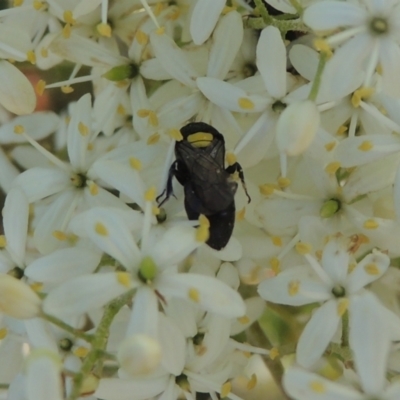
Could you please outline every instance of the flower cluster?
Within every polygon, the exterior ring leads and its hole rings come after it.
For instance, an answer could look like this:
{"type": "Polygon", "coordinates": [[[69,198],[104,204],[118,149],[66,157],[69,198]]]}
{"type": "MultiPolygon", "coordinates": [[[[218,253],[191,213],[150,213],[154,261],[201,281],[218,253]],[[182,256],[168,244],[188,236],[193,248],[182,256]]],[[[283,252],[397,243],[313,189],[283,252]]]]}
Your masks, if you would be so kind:
{"type": "Polygon", "coordinates": [[[194,400],[198,398],[273,399],[273,391],[262,389],[274,380],[278,398],[304,400],[398,399],[400,320],[400,0],[13,0],[0,13],[0,174],[0,187],[6,195],[2,216],[3,233],[0,239],[0,386],[10,400],[75,400],[82,398],[109,400],[194,400]],[[55,108],[56,97],[63,97],[62,105],[55,108]],[[267,366],[272,376],[263,382],[267,366]]]}

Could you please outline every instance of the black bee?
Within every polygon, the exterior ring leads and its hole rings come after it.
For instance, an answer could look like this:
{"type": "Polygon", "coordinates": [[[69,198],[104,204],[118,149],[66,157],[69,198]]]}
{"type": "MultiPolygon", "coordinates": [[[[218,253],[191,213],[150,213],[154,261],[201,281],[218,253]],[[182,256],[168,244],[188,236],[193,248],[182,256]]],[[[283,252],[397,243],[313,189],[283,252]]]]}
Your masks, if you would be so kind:
{"type": "Polygon", "coordinates": [[[175,151],[176,159],[170,167],[166,188],[157,199],[160,207],[173,193],[172,180],[174,176],[184,188],[185,199],[184,204],[187,215],[190,220],[197,220],[200,214],[206,215],[210,223],[208,245],[217,250],[224,248],[228,242],[232,234],[235,218],[235,208],[234,197],[238,185],[231,175],[237,172],[245,190],[249,203],[250,199],[246,189],[242,167],[236,162],[225,169],[225,143],[223,135],[210,125],[200,122],[194,122],[184,126],[180,131],[184,139],[175,143],[175,151]],[[165,197],[161,202],[160,199],[165,193],[165,197]]]}

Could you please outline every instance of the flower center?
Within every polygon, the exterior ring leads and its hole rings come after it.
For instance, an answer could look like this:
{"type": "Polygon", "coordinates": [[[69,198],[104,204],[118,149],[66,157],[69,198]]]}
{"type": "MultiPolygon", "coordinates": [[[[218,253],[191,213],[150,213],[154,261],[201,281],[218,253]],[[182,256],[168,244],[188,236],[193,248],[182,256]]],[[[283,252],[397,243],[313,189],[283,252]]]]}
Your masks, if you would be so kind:
{"type": "Polygon", "coordinates": [[[337,199],[330,199],[326,201],[325,201],[321,207],[320,210],[320,216],[323,218],[329,218],[336,214],[341,208],[341,202],[337,199]]]}
{"type": "Polygon", "coordinates": [[[277,113],[281,113],[287,106],[286,104],[279,100],[272,104],[272,110],[277,113]]]}
{"type": "Polygon", "coordinates": [[[369,25],[371,33],[375,35],[381,35],[387,33],[389,29],[388,21],[385,18],[381,17],[376,17],[371,20],[369,25]]]}
{"type": "Polygon", "coordinates": [[[256,73],[257,69],[256,65],[251,63],[246,63],[244,66],[242,71],[244,76],[247,77],[253,76],[256,73]]]}
{"type": "Polygon", "coordinates": [[[59,340],[58,345],[61,350],[66,352],[70,351],[73,345],[73,341],[68,338],[63,338],[59,340]]]}
{"type": "Polygon", "coordinates": [[[345,297],[346,293],[346,291],[344,287],[340,285],[335,285],[332,289],[332,294],[336,297],[338,298],[345,297]]]}
{"type": "Polygon", "coordinates": [[[139,267],[139,279],[145,283],[152,281],[155,277],[157,273],[157,268],[156,264],[153,259],[149,256],[145,256],[142,260],[139,267]]]}
{"type": "Polygon", "coordinates": [[[9,271],[8,270],[8,275],[9,275],[17,279],[21,279],[24,275],[24,270],[19,267],[14,267],[14,268],[9,271]]]}
{"type": "Polygon", "coordinates": [[[73,185],[77,187],[78,188],[84,188],[86,185],[86,181],[87,179],[85,175],[80,173],[75,173],[77,174],[72,174],[70,179],[73,185]]]}

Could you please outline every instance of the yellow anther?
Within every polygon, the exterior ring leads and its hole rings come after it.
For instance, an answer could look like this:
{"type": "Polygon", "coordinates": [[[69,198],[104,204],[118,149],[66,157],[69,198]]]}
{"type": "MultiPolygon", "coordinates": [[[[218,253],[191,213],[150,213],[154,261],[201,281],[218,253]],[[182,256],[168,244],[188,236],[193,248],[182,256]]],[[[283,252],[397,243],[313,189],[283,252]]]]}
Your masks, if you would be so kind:
{"type": "Polygon", "coordinates": [[[225,15],[232,11],[236,10],[236,7],[232,6],[225,6],[222,11],[222,14],[225,15]]]}
{"type": "Polygon", "coordinates": [[[48,49],[46,47],[42,47],[40,50],[40,53],[43,58],[47,58],[48,56],[48,49]]]}
{"type": "Polygon", "coordinates": [[[244,316],[236,319],[238,320],[237,321],[241,324],[245,325],[249,323],[250,321],[250,320],[248,316],[244,316]]]}
{"type": "Polygon", "coordinates": [[[231,390],[231,384],[228,380],[228,382],[224,383],[221,388],[220,394],[221,398],[227,397],[230,394],[231,390]]]}
{"type": "Polygon", "coordinates": [[[92,196],[94,196],[98,195],[99,191],[99,189],[98,185],[93,182],[89,184],[89,191],[92,196]]]}
{"type": "Polygon", "coordinates": [[[205,216],[201,214],[199,217],[199,221],[200,225],[196,230],[196,240],[200,242],[205,242],[208,240],[209,236],[209,229],[210,225],[209,220],[205,216]]]}
{"type": "Polygon", "coordinates": [[[257,383],[257,377],[255,373],[253,373],[246,386],[247,390],[253,390],[257,383]]]}
{"type": "Polygon", "coordinates": [[[374,146],[372,142],[370,141],[363,141],[358,147],[359,150],[366,152],[372,150],[374,146]]]}
{"type": "Polygon", "coordinates": [[[289,186],[291,183],[290,179],[289,179],[286,177],[279,177],[277,182],[279,187],[281,188],[285,188],[289,186]]]}
{"type": "Polygon", "coordinates": [[[259,186],[260,193],[266,196],[272,195],[273,194],[275,190],[279,190],[280,189],[277,185],[271,184],[264,184],[259,186]]]}
{"type": "Polygon", "coordinates": [[[329,163],[325,168],[325,171],[330,175],[332,175],[336,173],[337,171],[341,166],[340,162],[337,161],[329,163]]]}
{"type": "Polygon", "coordinates": [[[94,227],[96,233],[102,236],[108,236],[108,230],[106,226],[102,223],[101,222],[97,222],[94,227]]]}
{"type": "Polygon", "coordinates": [[[156,34],[160,35],[164,34],[165,30],[165,27],[160,27],[156,30],[156,34]]]}
{"type": "Polygon", "coordinates": [[[362,100],[370,98],[374,92],[374,89],[370,87],[362,87],[354,92],[352,96],[351,101],[352,105],[356,108],[360,106],[362,100]]]}
{"type": "Polygon", "coordinates": [[[256,107],[255,106],[253,102],[253,101],[248,98],[243,97],[238,99],[238,104],[241,109],[246,110],[252,110],[256,107]]]}
{"type": "Polygon", "coordinates": [[[288,293],[290,296],[294,296],[298,294],[300,287],[300,281],[296,280],[292,281],[291,280],[288,284],[288,293]]]}
{"type": "Polygon", "coordinates": [[[150,110],[144,109],[139,109],[137,112],[138,117],[143,118],[148,117],[150,113],[150,110]]]}
{"type": "Polygon", "coordinates": [[[324,145],[326,146],[324,146],[327,151],[329,152],[333,150],[336,146],[336,142],[335,141],[331,141],[333,142],[330,142],[326,144],[324,145]]]}
{"type": "Polygon", "coordinates": [[[56,230],[52,232],[52,236],[58,240],[61,241],[65,241],[67,240],[67,236],[64,232],[57,230],[56,230]]]}
{"type": "Polygon", "coordinates": [[[149,202],[153,202],[155,200],[156,196],[156,188],[155,186],[151,186],[145,193],[145,201],[149,202]]]}
{"type": "Polygon", "coordinates": [[[0,331],[0,340],[2,340],[7,336],[8,330],[5,328],[1,328],[0,331]]]}
{"type": "Polygon", "coordinates": [[[378,63],[376,67],[376,72],[380,75],[382,75],[383,70],[382,67],[381,63],[378,63]]]}
{"type": "Polygon", "coordinates": [[[117,272],[116,275],[117,281],[122,285],[128,288],[131,286],[131,276],[129,273],[125,272],[117,272]]]}
{"type": "Polygon", "coordinates": [[[66,10],[65,12],[64,10],[63,17],[64,21],[68,24],[73,25],[76,23],[75,19],[73,18],[73,14],[71,10],[66,10]]]}
{"type": "Polygon", "coordinates": [[[328,42],[325,40],[321,38],[319,38],[314,40],[314,47],[317,51],[325,53],[328,57],[331,57],[332,55],[332,50],[328,42]]]}
{"type": "Polygon", "coordinates": [[[15,125],[13,130],[15,134],[21,134],[25,133],[25,129],[23,125],[15,125]]]}
{"type": "Polygon", "coordinates": [[[129,163],[131,167],[132,168],[139,171],[140,170],[142,169],[142,164],[140,160],[136,158],[132,157],[129,158],[129,163]]]}
{"type": "Polygon", "coordinates": [[[365,270],[367,274],[375,276],[380,274],[380,272],[381,272],[379,268],[376,264],[372,263],[364,266],[364,270],[365,270]]]}
{"type": "Polygon", "coordinates": [[[82,358],[86,357],[89,352],[89,349],[85,347],[81,346],[80,346],[73,350],[73,354],[78,357],[81,358],[82,358]]]}
{"type": "Polygon", "coordinates": [[[176,8],[176,9],[169,14],[168,13],[167,19],[174,21],[178,19],[180,17],[181,13],[180,9],[176,8]]]}
{"type": "Polygon", "coordinates": [[[44,80],[40,80],[36,83],[35,88],[36,93],[40,96],[43,95],[45,89],[46,83],[44,80]]]}
{"type": "Polygon", "coordinates": [[[183,139],[183,137],[181,133],[178,129],[169,129],[168,131],[168,135],[173,139],[177,141],[182,141],[183,139]]]}
{"type": "Polygon", "coordinates": [[[152,214],[156,216],[160,214],[160,208],[156,206],[153,206],[152,209],[152,214]]]}
{"type": "Polygon", "coordinates": [[[309,384],[310,389],[315,392],[318,393],[324,393],[326,392],[326,388],[324,383],[320,381],[311,381],[309,384]]]}
{"type": "Polygon", "coordinates": [[[141,45],[146,45],[148,42],[149,38],[147,34],[141,30],[140,29],[136,32],[135,37],[136,41],[141,45]]]}
{"type": "Polygon", "coordinates": [[[199,303],[200,301],[200,292],[195,288],[190,288],[188,291],[188,295],[189,299],[195,302],[195,303],[199,303]]]}
{"type": "Polygon", "coordinates": [[[34,52],[35,51],[29,50],[26,55],[27,56],[27,60],[32,64],[36,64],[36,56],[34,52]]]}
{"type": "Polygon", "coordinates": [[[24,0],[14,0],[13,2],[13,6],[16,7],[21,6],[23,4],[24,0]]]}
{"type": "Polygon", "coordinates": [[[42,1],[35,0],[33,3],[33,5],[34,9],[38,11],[38,10],[42,9],[45,5],[42,1]]]}
{"type": "Polygon", "coordinates": [[[227,161],[228,165],[232,165],[236,163],[237,159],[236,160],[236,155],[231,152],[227,152],[229,153],[226,153],[226,163],[227,161]]]}
{"type": "Polygon", "coordinates": [[[365,229],[375,229],[379,227],[379,225],[377,221],[373,219],[369,219],[365,221],[363,225],[365,229]]]}
{"type": "Polygon", "coordinates": [[[275,347],[274,347],[272,348],[271,349],[269,355],[270,359],[273,360],[278,357],[280,356],[279,350],[275,347]]]}
{"type": "Polygon", "coordinates": [[[160,14],[164,9],[164,4],[160,2],[159,2],[157,3],[156,4],[156,5],[154,9],[154,14],[155,16],[159,16],[160,14]]]}
{"type": "Polygon", "coordinates": [[[304,242],[298,242],[295,246],[296,251],[300,254],[303,255],[311,253],[312,249],[312,245],[310,243],[304,242]]]}
{"type": "Polygon", "coordinates": [[[118,114],[123,116],[126,115],[126,111],[125,107],[121,104],[119,104],[117,108],[117,112],[118,114]]]}
{"type": "Polygon", "coordinates": [[[157,133],[155,133],[150,136],[149,137],[147,140],[147,145],[152,145],[156,143],[160,140],[160,135],[157,133]]]}
{"type": "Polygon", "coordinates": [[[63,27],[62,32],[62,36],[66,39],[70,38],[71,34],[71,25],[69,24],[67,24],[63,27]]]}
{"type": "Polygon", "coordinates": [[[88,143],[87,148],[88,151],[92,151],[94,148],[94,144],[92,143],[88,143]]]}
{"type": "Polygon", "coordinates": [[[65,94],[69,94],[75,91],[74,90],[71,86],[64,85],[66,86],[62,86],[61,89],[61,91],[65,94]]]}
{"type": "Polygon", "coordinates": [[[344,314],[347,310],[349,305],[349,299],[345,298],[340,298],[342,299],[338,300],[337,309],[337,313],[340,317],[344,315],[344,314]]]}
{"type": "Polygon", "coordinates": [[[78,127],[79,133],[83,136],[87,136],[89,134],[89,130],[87,126],[84,123],[80,122],[78,123],[78,127]]]}
{"type": "Polygon", "coordinates": [[[276,257],[272,257],[269,261],[269,263],[273,272],[274,272],[276,276],[280,271],[280,260],[276,257]]]}
{"type": "Polygon", "coordinates": [[[5,236],[6,235],[0,235],[0,248],[4,248],[6,246],[7,242],[5,236]]]}
{"type": "Polygon", "coordinates": [[[149,114],[149,122],[152,127],[157,127],[159,123],[158,120],[158,118],[155,112],[154,111],[150,111],[149,114]]]}
{"type": "Polygon", "coordinates": [[[34,282],[29,285],[32,290],[36,292],[39,292],[43,290],[43,283],[38,282],[34,282]]]}
{"type": "Polygon", "coordinates": [[[340,136],[344,136],[347,132],[348,131],[348,127],[344,125],[341,125],[336,132],[336,135],[340,136]]]}
{"type": "Polygon", "coordinates": [[[272,243],[276,246],[277,246],[281,247],[283,243],[282,240],[282,238],[278,236],[273,236],[271,237],[272,243]]]}
{"type": "Polygon", "coordinates": [[[244,206],[243,208],[236,213],[236,220],[239,221],[243,221],[245,217],[246,210],[244,206]]]}
{"type": "Polygon", "coordinates": [[[112,30],[110,25],[106,23],[99,23],[96,28],[98,33],[102,36],[110,38],[112,34],[112,30]]]}
{"type": "Polygon", "coordinates": [[[348,269],[348,273],[350,273],[354,270],[357,265],[357,263],[355,262],[351,262],[350,264],[349,262],[348,269]]]}

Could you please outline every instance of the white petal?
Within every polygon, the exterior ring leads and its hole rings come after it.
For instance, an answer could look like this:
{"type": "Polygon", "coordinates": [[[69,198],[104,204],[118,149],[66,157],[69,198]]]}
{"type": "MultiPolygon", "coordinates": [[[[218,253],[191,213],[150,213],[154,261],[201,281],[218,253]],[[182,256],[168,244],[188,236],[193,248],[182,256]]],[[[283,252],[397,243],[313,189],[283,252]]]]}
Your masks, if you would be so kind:
{"type": "Polygon", "coordinates": [[[9,111],[19,115],[32,113],[36,106],[36,96],[33,88],[31,84],[24,74],[18,70],[15,66],[4,60],[0,60],[0,104],[4,106],[9,111]]]}
{"type": "Polygon", "coordinates": [[[281,34],[277,28],[270,26],[262,30],[257,46],[257,67],[263,79],[268,92],[273,97],[279,99],[285,96],[286,92],[286,49],[282,39],[281,34]]]}
{"type": "Polygon", "coordinates": [[[385,92],[390,95],[397,97],[400,95],[400,84],[397,78],[398,65],[400,64],[400,50],[397,43],[393,41],[389,40],[387,41],[382,41],[382,44],[380,48],[380,61],[382,68],[382,85],[385,92]]]}
{"type": "MultiPolygon", "coordinates": [[[[213,35],[213,43],[210,52],[207,72],[207,76],[219,79],[224,79],[229,71],[232,63],[235,58],[243,40],[243,25],[241,16],[237,11],[232,11],[220,19],[213,35]]],[[[214,0],[215,4],[219,0],[214,0]]]]}
{"type": "Polygon", "coordinates": [[[289,50],[289,57],[290,61],[297,72],[309,81],[313,81],[317,70],[318,62],[318,54],[315,50],[308,46],[300,44],[296,44],[289,50]]]}
{"type": "Polygon", "coordinates": [[[30,278],[38,282],[52,282],[61,283],[77,276],[87,274],[93,272],[99,264],[101,257],[101,253],[84,248],[73,248],[61,249],[43,257],[37,259],[31,263],[29,265],[25,270],[25,275],[30,278]]]}
{"type": "Polygon", "coordinates": [[[18,170],[11,162],[2,149],[0,149],[0,186],[6,194],[11,188],[14,180],[19,174],[18,170]]]}
{"type": "Polygon", "coordinates": [[[296,354],[298,363],[305,367],[311,367],[323,354],[337,330],[341,318],[337,311],[338,304],[336,300],[329,300],[313,313],[311,318],[305,327],[298,342],[296,354]]]}
{"type": "Polygon", "coordinates": [[[380,395],[386,383],[386,368],[387,360],[391,343],[389,333],[380,315],[383,307],[372,293],[364,292],[363,294],[351,297],[349,308],[350,317],[349,322],[350,333],[349,334],[349,343],[354,355],[354,360],[357,371],[360,377],[362,386],[365,392],[372,395],[380,395]]]}
{"type": "Polygon", "coordinates": [[[196,274],[187,273],[187,274],[160,275],[157,279],[157,287],[161,294],[170,297],[177,297],[192,301],[197,304],[203,309],[229,318],[243,316],[245,313],[245,306],[243,301],[238,293],[223,283],[214,278],[196,274]]]}
{"type": "Polygon", "coordinates": [[[231,327],[231,331],[230,335],[233,336],[238,334],[246,329],[254,322],[260,318],[266,306],[265,301],[259,297],[252,297],[245,300],[246,308],[246,313],[244,318],[240,318],[233,322],[231,327]]]}
{"type": "Polygon", "coordinates": [[[190,26],[190,31],[193,41],[196,45],[200,45],[204,43],[208,38],[211,34],[216,24],[225,5],[225,0],[198,0],[195,6],[191,17],[190,26]]]}
{"type": "Polygon", "coordinates": [[[315,3],[306,9],[303,16],[303,21],[313,29],[316,30],[328,30],[346,26],[354,26],[363,24],[367,17],[367,12],[360,7],[354,4],[337,1],[325,1],[322,3],[315,3]]]}
{"type": "Polygon", "coordinates": [[[99,309],[110,301],[126,292],[129,288],[123,283],[119,283],[119,277],[121,273],[101,273],[103,274],[85,275],[69,280],[50,292],[46,298],[43,305],[44,312],[50,314],[58,316],[62,315],[67,316],[79,316],[86,312],[99,309]]]}
{"type": "Polygon", "coordinates": [[[20,188],[16,187],[11,189],[6,198],[4,207],[2,212],[3,218],[4,233],[5,233],[7,245],[7,249],[13,257],[14,261],[18,266],[23,267],[25,260],[25,253],[28,228],[29,210],[29,205],[28,200],[24,192],[20,188]]]}
{"type": "Polygon", "coordinates": [[[339,240],[333,238],[325,245],[322,256],[321,264],[323,268],[328,274],[332,280],[337,283],[342,283],[347,276],[349,261],[349,255],[345,248],[339,240]]]}

